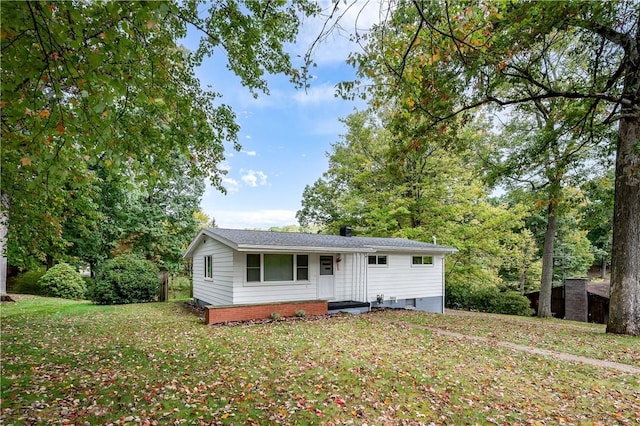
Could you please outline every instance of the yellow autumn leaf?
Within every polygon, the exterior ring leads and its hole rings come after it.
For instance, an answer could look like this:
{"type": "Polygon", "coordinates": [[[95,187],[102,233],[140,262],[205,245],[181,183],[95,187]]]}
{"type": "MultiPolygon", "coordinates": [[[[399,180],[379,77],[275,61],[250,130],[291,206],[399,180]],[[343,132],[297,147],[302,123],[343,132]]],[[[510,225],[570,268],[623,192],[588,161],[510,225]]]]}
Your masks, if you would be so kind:
{"type": "Polygon", "coordinates": [[[24,157],[21,159],[21,163],[23,167],[25,167],[31,165],[32,163],[29,157],[24,157]]]}
{"type": "Polygon", "coordinates": [[[50,115],[50,111],[46,109],[42,109],[38,114],[39,117],[42,118],[48,118],[50,115]]]}

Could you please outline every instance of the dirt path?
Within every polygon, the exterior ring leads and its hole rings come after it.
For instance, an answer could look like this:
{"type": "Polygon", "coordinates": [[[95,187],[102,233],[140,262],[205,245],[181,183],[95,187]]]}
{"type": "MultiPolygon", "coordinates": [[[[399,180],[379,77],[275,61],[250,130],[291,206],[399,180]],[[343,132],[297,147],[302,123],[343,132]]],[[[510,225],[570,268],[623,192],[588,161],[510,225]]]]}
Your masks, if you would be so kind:
{"type": "Polygon", "coordinates": [[[597,367],[611,369],[626,373],[640,374],[640,368],[630,365],[610,361],[602,360],[539,348],[483,337],[453,332],[433,327],[414,324],[399,320],[391,320],[387,322],[410,327],[416,329],[427,330],[440,335],[488,343],[492,343],[499,346],[532,354],[551,357],[562,360],[581,363],[597,367]]]}

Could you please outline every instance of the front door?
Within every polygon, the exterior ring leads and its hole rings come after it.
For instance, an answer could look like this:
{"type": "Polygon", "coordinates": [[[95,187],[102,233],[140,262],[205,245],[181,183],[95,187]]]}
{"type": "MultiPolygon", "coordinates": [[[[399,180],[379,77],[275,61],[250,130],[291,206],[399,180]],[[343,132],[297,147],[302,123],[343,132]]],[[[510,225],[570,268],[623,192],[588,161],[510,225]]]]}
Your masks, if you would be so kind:
{"type": "Polygon", "coordinates": [[[331,255],[322,255],[320,258],[320,263],[318,295],[319,299],[333,299],[335,296],[334,267],[334,257],[331,255]]]}

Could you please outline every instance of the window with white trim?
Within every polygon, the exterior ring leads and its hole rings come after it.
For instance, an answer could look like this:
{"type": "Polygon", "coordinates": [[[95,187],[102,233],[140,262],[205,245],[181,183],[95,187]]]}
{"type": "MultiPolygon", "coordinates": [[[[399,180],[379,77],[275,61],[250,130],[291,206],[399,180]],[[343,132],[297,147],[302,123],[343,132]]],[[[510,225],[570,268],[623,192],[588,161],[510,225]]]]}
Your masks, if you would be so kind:
{"type": "Polygon", "coordinates": [[[204,278],[212,279],[213,275],[212,276],[213,268],[213,256],[211,255],[206,255],[208,256],[204,256],[204,278]]]}
{"type": "Polygon", "coordinates": [[[296,254],[267,253],[263,254],[255,254],[251,253],[246,255],[246,281],[251,283],[266,282],[297,281],[308,281],[309,277],[309,264],[308,255],[296,254]]]}
{"type": "Polygon", "coordinates": [[[385,255],[369,255],[368,258],[368,265],[372,266],[373,265],[378,265],[385,266],[388,264],[387,261],[387,256],[385,255]]]}
{"type": "Polygon", "coordinates": [[[432,266],[433,264],[433,256],[414,255],[413,257],[412,255],[412,266],[417,266],[421,265],[428,266],[432,266]]]}
{"type": "Polygon", "coordinates": [[[305,281],[309,279],[309,268],[308,255],[296,255],[296,279],[299,281],[305,280],[305,281]]]}

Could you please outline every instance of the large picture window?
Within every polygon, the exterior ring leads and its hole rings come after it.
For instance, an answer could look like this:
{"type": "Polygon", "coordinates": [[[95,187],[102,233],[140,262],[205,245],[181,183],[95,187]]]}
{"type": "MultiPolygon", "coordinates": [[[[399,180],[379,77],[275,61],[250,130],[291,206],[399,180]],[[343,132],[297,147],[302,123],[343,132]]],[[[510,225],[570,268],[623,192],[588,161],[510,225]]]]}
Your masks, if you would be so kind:
{"type": "Polygon", "coordinates": [[[213,276],[212,271],[213,273],[213,256],[209,255],[208,256],[204,256],[204,278],[209,278],[210,280],[213,276]]]}
{"type": "Polygon", "coordinates": [[[269,282],[292,281],[307,281],[309,278],[309,264],[308,255],[280,254],[267,254],[247,254],[247,282],[269,282]]]}
{"type": "Polygon", "coordinates": [[[264,254],[264,281],[293,281],[293,255],[287,254],[264,254]]]}

